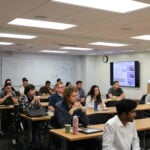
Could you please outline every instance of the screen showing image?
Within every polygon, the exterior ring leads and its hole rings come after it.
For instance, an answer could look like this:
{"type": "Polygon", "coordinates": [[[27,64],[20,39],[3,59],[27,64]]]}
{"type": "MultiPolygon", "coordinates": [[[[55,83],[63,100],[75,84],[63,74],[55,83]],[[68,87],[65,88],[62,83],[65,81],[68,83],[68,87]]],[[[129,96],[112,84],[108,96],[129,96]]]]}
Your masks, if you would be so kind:
{"type": "Polygon", "coordinates": [[[135,87],[139,87],[139,62],[137,61],[124,61],[120,62],[111,62],[110,65],[110,77],[111,85],[112,85],[114,81],[119,81],[120,85],[122,86],[135,87]]]}

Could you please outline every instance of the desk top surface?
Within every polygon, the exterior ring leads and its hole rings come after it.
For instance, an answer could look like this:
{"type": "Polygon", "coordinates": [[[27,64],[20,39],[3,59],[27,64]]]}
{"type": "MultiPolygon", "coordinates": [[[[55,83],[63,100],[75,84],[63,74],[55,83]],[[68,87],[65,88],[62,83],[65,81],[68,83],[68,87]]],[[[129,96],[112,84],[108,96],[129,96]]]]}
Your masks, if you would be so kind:
{"type": "MultiPolygon", "coordinates": [[[[107,107],[106,109],[102,110],[94,111],[94,109],[92,108],[87,108],[86,111],[87,115],[90,115],[98,113],[99,115],[99,113],[102,114],[115,114],[116,112],[116,107],[107,107]]],[[[137,105],[137,106],[136,110],[139,111],[146,110],[150,110],[150,104],[141,104],[137,105]]]]}
{"type": "Polygon", "coordinates": [[[27,119],[27,120],[36,121],[47,121],[51,119],[51,117],[49,116],[35,117],[30,117],[24,114],[20,114],[21,117],[27,119]]]}
{"type": "MultiPolygon", "coordinates": [[[[99,132],[90,134],[84,134],[79,132],[75,135],[71,132],[69,133],[65,133],[64,129],[54,129],[49,131],[49,132],[53,133],[59,136],[69,140],[72,141],[82,140],[86,139],[95,138],[103,135],[103,132],[99,132]]],[[[150,129],[150,118],[145,118],[143,119],[139,119],[135,120],[136,126],[137,131],[141,131],[148,130],[150,129]]],[[[103,131],[104,127],[105,124],[100,124],[96,125],[92,125],[88,127],[102,129],[103,131]]]]}
{"type": "Polygon", "coordinates": [[[13,109],[15,107],[12,105],[0,105],[0,110],[13,109]]]}

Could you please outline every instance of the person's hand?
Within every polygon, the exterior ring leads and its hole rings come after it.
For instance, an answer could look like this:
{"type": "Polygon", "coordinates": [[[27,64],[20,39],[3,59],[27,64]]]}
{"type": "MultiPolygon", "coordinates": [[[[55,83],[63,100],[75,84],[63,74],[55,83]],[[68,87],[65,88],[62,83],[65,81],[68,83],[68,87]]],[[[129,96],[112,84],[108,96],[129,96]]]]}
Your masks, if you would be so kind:
{"type": "Polygon", "coordinates": [[[10,92],[6,94],[7,99],[8,97],[12,97],[12,94],[10,92]]]}

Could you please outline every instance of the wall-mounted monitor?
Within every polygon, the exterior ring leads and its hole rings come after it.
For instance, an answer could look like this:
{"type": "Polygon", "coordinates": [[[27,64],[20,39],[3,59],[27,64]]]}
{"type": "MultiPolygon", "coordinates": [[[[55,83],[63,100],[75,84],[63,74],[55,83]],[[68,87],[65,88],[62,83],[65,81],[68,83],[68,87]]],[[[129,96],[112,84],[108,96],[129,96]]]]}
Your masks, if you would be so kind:
{"type": "Polygon", "coordinates": [[[119,81],[120,85],[120,86],[133,87],[139,87],[140,85],[140,69],[139,62],[137,61],[120,61],[116,62],[111,62],[110,65],[110,79],[111,85],[112,85],[114,81],[119,81]]]}

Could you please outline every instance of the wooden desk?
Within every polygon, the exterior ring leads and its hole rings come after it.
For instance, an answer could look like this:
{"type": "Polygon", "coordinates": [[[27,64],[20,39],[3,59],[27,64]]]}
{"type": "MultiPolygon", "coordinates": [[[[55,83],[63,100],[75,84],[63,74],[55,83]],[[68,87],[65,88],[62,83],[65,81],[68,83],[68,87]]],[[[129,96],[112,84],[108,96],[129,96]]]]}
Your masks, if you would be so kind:
{"type": "MultiPolygon", "coordinates": [[[[108,114],[115,114],[116,112],[116,107],[107,107],[107,109],[106,110],[102,110],[94,111],[94,109],[92,108],[87,108],[86,111],[87,116],[88,115],[97,114],[95,113],[108,114]]],[[[136,110],[139,111],[150,110],[150,104],[141,104],[137,105],[137,106],[136,110]]]]}
{"type": "Polygon", "coordinates": [[[40,97],[40,101],[48,101],[48,97],[49,99],[50,95],[43,95],[41,96],[40,97]]]}
{"type": "Polygon", "coordinates": [[[28,120],[35,121],[47,121],[51,119],[51,117],[49,116],[35,117],[30,117],[24,114],[20,114],[21,117],[28,120]]]}
{"type": "MultiPolygon", "coordinates": [[[[49,130],[49,132],[59,136],[62,138],[62,148],[63,150],[67,150],[67,146],[66,143],[67,145],[66,141],[68,140],[71,141],[75,141],[89,139],[95,138],[99,137],[103,135],[103,132],[101,132],[90,134],[85,134],[78,132],[78,134],[77,135],[73,135],[71,131],[71,133],[65,133],[64,129],[52,129],[54,130],[49,130]]],[[[143,119],[139,119],[135,120],[136,127],[137,131],[142,131],[149,130],[150,128],[150,118],[145,118],[143,119]]],[[[103,130],[104,129],[104,125],[106,124],[99,124],[97,125],[93,125],[89,126],[89,127],[101,129],[103,130]]]]}
{"type": "Polygon", "coordinates": [[[2,115],[1,111],[4,110],[9,110],[14,108],[14,106],[12,105],[0,105],[0,135],[4,135],[2,130],[1,129],[1,115],[2,115]]]}
{"type": "Polygon", "coordinates": [[[40,104],[44,107],[48,107],[49,103],[48,105],[48,102],[41,102],[40,104]]]}

